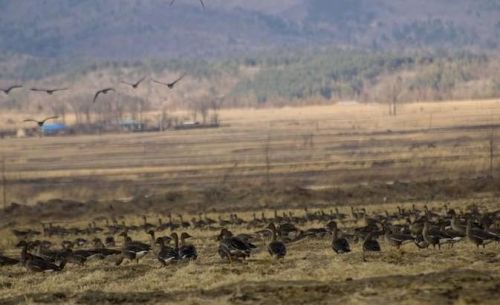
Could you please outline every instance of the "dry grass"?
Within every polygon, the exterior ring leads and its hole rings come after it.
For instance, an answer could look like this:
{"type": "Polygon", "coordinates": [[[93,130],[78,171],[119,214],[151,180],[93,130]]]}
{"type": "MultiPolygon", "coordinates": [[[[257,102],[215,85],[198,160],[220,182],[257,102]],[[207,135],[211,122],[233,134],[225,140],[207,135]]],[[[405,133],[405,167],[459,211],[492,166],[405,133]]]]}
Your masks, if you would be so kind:
{"type": "MultiPolygon", "coordinates": [[[[499,119],[498,100],[405,105],[399,117],[387,117],[385,105],[346,105],[254,110],[225,110],[221,116],[229,126],[214,130],[197,130],[157,133],[0,140],[0,154],[7,157],[8,198],[26,203],[60,197],[79,200],[98,199],[102,208],[78,217],[79,210],[45,214],[49,206],[34,206],[31,218],[22,218],[22,212],[0,216],[2,222],[16,222],[17,227],[32,227],[34,218],[85,227],[91,216],[108,216],[106,200],[168,191],[168,196],[158,198],[146,196],[130,203],[114,201],[115,213],[126,214],[128,223],[142,223],[133,213],[195,210],[244,208],[249,212],[238,214],[247,219],[262,206],[279,201],[288,208],[317,204],[308,193],[300,197],[285,187],[299,186],[312,190],[322,190],[341,185],[348,186],[380,182],[467,178],[486,174],[488,166],[488,138],[492,123],[499,119]],[[282,192],[259,191],[256,187],[265,181],[266,166],[263,151],[268,137],[271,157],[270,173],[273,186],[284,186],[282,192]],[[199,196],[211,187],[224,187],[234,191],[229,199],[212,202],[199,196]],[[306,141],[311,134],[313,146],[306,141]]],[[[500,296],[500,248],[497,243],[480,250],[466,242],[440,250],[420,250],[409,244],[400,252],[382,243],[383,252],[363,262],[359,243],[349,255],[336,255],[331,251],[329,239],[311,239],[289,246],[289,254],[283,262],[272,261],[264,250],[266,242],[258,243],[259,249],[247,263],[230,265],[219,260],[213,231],[189,230],[200,253],[198,261],[163,268],[150,256],[137,265],[132,264],[116,267],[110,262],[96,261],[83,268],[69,265],[62,273],[50,275],[30,274],[20,267],[4,268],[0,276],[0,304],[32,304],[36,303],[87,304],[105,303],[110,304],[152,303],[167,304],[456,304],[495,304],[500,296]]],[[[487,189],[479,197],[416,203],[421,207],[425,203],[438,207],[445,203],[462,209],[471,204],[478,204],[489,209],[499,209],[495,193],[487,189]]],[[[15,240],[7,227],[0,231],[0,248],[12,255],[18,253],[13,247],[15,240]]],[[[368,208],[372,214],[395,208],[395,204],[382,204],[382,199],[374,195],[368,208]]],[[[328,211],[336,199],[327,192],[320,198],[328,211]]],[[[133,238],[146,240],[146,234],[138,233],[133,238]]],[[[375,189],[366,188],[367,199],[375,189]]],[[[230,228],[237,232],[247,231],[241,228],[230,228]]],[[[210,217],[217,218],[218,214],[211,212],[210,217]]],[[[458,185],[448,191],[460,190],[458,185]]],[[[156,213],[149,220],[156,221],[156,213]]]]}
{"type": "Polygon", "coordinates": [[[8,197],[10,201],[32,202],[59,197],[83,200],[98,198],[108,199],[133,196],[137,189],[153,193],[161,190],[182,188],[199,189],[221,185],[224,176],[227,183],[258,183],[263,182],[266,170],[264,148],[269,137],[272,182],[294,184],[312,188],[377,181],[412,180],[416,177],[422,180],[467,177],[486,175],[488,167],[488,138],[491,130],[488,126],[500,118],[497,108],[498,100],[412,104],[404,105],[398,117],[387,117],[385,105],[374,104],[362,105],[340,105],[299,108],[224,110],[220,115],[228,125],[219,129],[179,131],[159,133],[17,139],[1,139],[0,154],[7,158],[8,197]],[[101,187],[97,190],[89,181],[98,182],[101,187]]]}
{"type": "MultiPolygon", "coordinates": [[[[193,241],[199,251],[199,259],[194,262],[180,264],[164,268],[152,257],[144,258],[140,264],[130,263],[117,267],[106,261],[94,261],[83,267],[68,266],[63,273],[48,275],[27,273],[22,267],[4,268],[0,277],[0,304],[37,303],[93,304],[98,303],[124,304],[135,303],[190,304],[292,304],[299,302],[305,304],[363,304],[372,302],[415,304],[467,304],[471,303],[494,304],[499,295],[497,287],[500,283],[500,246],[496,244],[490,245],[485,249],[478,249],[466,242],[462,242],[451,248],[446,247],[441,250],[420,250],[412,245],[405,245],[402,251],[398,251],[383,243],[383,253],[369,255],[366,263],[362,259],[359,243],[353,246],[353,252],[346,255],[336,255],[330,248],[330,239],[309,239],[288,246],[289,254],[284,261],[278,262],[271,259],[265,250],[266,241],[258,242],[259,249],[247,263],[228,264],[221,261],[217,254],[217,242],[213,239],[216,232],[193,230],[189,232],[196,237],[193,241]]],[[[386,209],[394,209],[394,205],[381,205],[368,208],[370,212],[379,213],[386,209]]],[[[14,242],[12,235],[3,232],[3,247],[11,247],[14,242]]],[[[134,239],[148,240],[144,232],[133,235],[134,239]]],[[[451,202],[451,207],[464,206],[464,202],[451,202]]],[[[142,223],[138,217],[129,218],[128,222],[142,223]]],[[[67,224],[85,226],[85,219],[78,222],[67,224]]],[[[234,232],[245,232],[249,231],[238,227],[233,227],[234,232]]],[[[250,220],[250,213],[240,215],[250,220]]],[[[349,227],[353,224],[343,223],[342,227],[349,227]]],[[[315,223],[303,228],[322,225],[315,223]]],[[[489,209],[494,208],[494,204],[488,204],[489,209]]],[[[209,217],[218,217],[210,213],[209,217]]]]}

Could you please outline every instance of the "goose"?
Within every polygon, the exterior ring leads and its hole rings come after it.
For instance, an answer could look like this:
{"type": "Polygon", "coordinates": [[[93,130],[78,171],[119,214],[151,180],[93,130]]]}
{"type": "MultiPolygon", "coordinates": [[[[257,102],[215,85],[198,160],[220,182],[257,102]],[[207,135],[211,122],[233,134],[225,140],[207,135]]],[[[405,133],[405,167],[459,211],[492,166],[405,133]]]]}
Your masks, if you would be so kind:
{"type": "Polygon", "coordinates": [[[45,123],[49,120],[57,119],[59,117],[57,116],[52,116],[50,117],[44,118],[44,119],[40,121],[32,119],[26,119],[22,122],[35,122],[40,127],[44,126],[45,123]]]}
{"type": "Polygon", "coordinates": [[[23,86],[21,85],[12,85],[6,88],[1,88],[0,91],[1,91],[8,96],[11,91],[16,89],[23,88],[23,86]]]}
{"type": "Polygon", "coordinates": [[[147,78],[144,76],[134,83],[130,83],[125,81],[121,81],[121,83],[128,85],[134,89],[137,89],[140,84],[147,78]]]}
{"type": "Polygon", "coordinates": [[[15,265],[19,263],[19,260],[17,259],[12,258],[5,256],[1,254],[0,255],[0,266],[8,266],[15,265]]]}
{"type": "Polygon", "coordinates": [[[256,247],[252,244],[232,235],[232,233],[226,229],[222,229],[220,233],[221,240],[219,245],[218,252],[221,258],[229,260],[230,264],[234,260],[246,259],[246,258],[250,257],[251,250],[256,247]]]}
{"type": "Polygon", "coordinates": [[[63,259],[59,265],[53,263],[45,260],[39,256],[33,255],[28,252],[29,243],[25,242],[26,241],[22,241],[17,244],[17,247],[22,247],[21,256],[21,261],[20,259],[21,264],[25,266],[29,270],[35,272],[54,272],[61,271],[65,268],[66,261],[63,259]]]}
{"type": "Polygon", "coordinates": [[[351,251],[350,246],[346,238],[338,237],[338,228],[334,228],[333,232],[332,233],[333,237],[331,246],[334,252],[338,254],[340,254],[347,253],[351,251]]]}
{"type": "Polygon", "coordinates": [[[375,234],[373,231],[369,233],[368,234],[365,238],[362,247],[363,257],[363,261],[366,261],[365,254],[367,252],[380,252],[381,250],[381,248],[379,242],[376,240],[372,239],[375,234]]]}
{"type": "Polygon", "coordinates": [[[130,260],[136,260],[137,265],[139,263],[139,259],[148,254],[151,249],[150,245],[137,241],[132,241],[128,235],[126,231],[119,235],[124,237],[124,242],[122,248],[122,256],[116,263],[116,265],[120,265],[125,257],[130,260]]]}
{"type": "Polygon", "coordinates": [[[116,256],[122,253],[121,252],[120,250],[106,248],[102,241],[98,238],[94,238],[94,241],[93,239],[95,249],[92,251],[94,251],[105,257],[112,256],[116,256]]]}
{"type": "MultiPolygon", "coordinates": [[[[204,0],[199,0],[203,8],[204,9],[205,9],[205,5],[203,1],[204,0]]],[[[175,1],[176,0],[172,0],[170,4],[171,7],[174,3],[175,1]]]]}
{"type": "Polygon", "coordinates": [[[103,94],[107,94],[109,92],[115,92],[117,91],[113,88],[109,87],[110,88],[105,88],[100,90],[96,92],[93,99],[93,103],[95,103],[99,95],[103,94]]]}
{"type": "Polygon", "coordinates": [[[183,79],[186,75],[187,74],[184,74],[180,76],[180,77],[169,83],[167,83],[159,81],[153,79],[153,82],[161,85],[166,86],[170,89],[173,89],[176,84],[183,79]]]}
{"type": "Polygon", "coordinates": [[[157,255],[157,258],[162,265],[165,266],[170,263],[179,261],[178,241],[178,237],[177,233],[173,232],[170,237],[174,240],[175,246],[176,247],[171,247],[167,245],[166,246],[166,241],[168,241],[161,237],[157,238],[156,243],[160,246],[160,250],[157,255]]]}
{"type": "Polygon", "coordinates": [[[275,257],[277,259],[283,259],[286,255],[287,251],[286,246],[282,241],[277,240],[277,231],[275,226],[274,223],[270,223],[268,227],[272,232],[273,234],[272,241],[269,243],[267,248],[269,253],[271,257],[275,257]]]}
{"type": "Polygon", "coordinates": [[[196,260],[198,255],[195,246],[191,244],[187,244],[186,245],[185,240],[192,237],[192,236],[185,232],[183,232],[180,237],[179,258],[182,260],[196,260]]]}
{"type": "Polygon", "coordinates": [[[414,242],[414,238],[411,235],[399,233],[392,233],[388,226],[386,224],[384,227],[385,234],[384,232],[384,238],[387,243],[399,249],[402,245],[410,242],[414,242]]]}
{"type": "Polygon", "coordinates": [[[442,244],[449,243],[453,244],[452,243],[460,240],[462,238],[460,237],[453,237],[439,230],[431,230],[429,222],[425,219],[422,231],[422,236],[424,240],[428,245],[432,245],[434,249],[435,248],[437,244],[439,250],[440,249],[442,244]]]}
{"type": "Polygon", "coordinates": [[[69,90],[68,89],[70,88],[64,88],[50,89],[32,88],[29,90],[36,92],[44,92],[48,94],[48,95],[52,95],[56,92],[69,90]]]}
{"type": "Polygon", "coordinates": [[[478,230],[472,230],[472,223],[470,219],[468,219],[466,227],[466,234],[467,238],[479,248],[480,245],[484,247],[491,242],[496,241],[500,241],[500,237],[499,237],[495,235],[484,231],[478,230]]]}

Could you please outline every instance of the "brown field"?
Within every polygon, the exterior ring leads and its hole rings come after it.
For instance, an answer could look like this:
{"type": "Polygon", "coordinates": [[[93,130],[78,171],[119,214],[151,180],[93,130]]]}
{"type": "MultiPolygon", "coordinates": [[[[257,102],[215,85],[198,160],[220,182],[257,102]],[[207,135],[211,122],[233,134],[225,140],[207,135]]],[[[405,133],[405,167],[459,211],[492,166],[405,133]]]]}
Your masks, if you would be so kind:
{"type": "MultiPolygon", "coordinates": [[[[370,214],[394,211],[397,205],[422,207],[427,204],[439,214],[444,204],[463,210],[476,204],[482,211],[500,209],[497,197],[500,185],[496,179],[498,161],[493,157],[493,178],[485,178],[490,172],[490,145],[495,153],[498,145],[495,131],[500,118],[500,100],[413,104],[403,105],[397,117],[388,117],[385,105],[342,104],[301,108],[223,110],[220,114],[225,125],[218,129],[115,135],[13,139],[0,139],[0,154],[6,159],[7,201],[22,204],[10,206],[0,217],[0,247],[7,255],[16,255],[15,240],[9,228],[40,228],[39,221],[83,227],[96,216],[125,217],[128,223],[141,223],[140,215],[149,214],[151,223],[166,212],[183,213],[188,220],[199,211],[208,211],[211,218],[228,217],[228,211],[238,211],[238,215],[249,220],[252,212],[264,210],[271,217],[274,206],[301,215],[304,206],[320,208],[326,211],[339,206],[342,213],[349,213],[348,205],[366,206],[370,214]]],[[[353,252],[346,255],[335,255],[330,247],[331,239],[308,239],[289,245],[289,254],[282,263],[271,260],[265,249],[265,241],[258,242],[259,250],[245,263],[227,264],[218,257],[214,231],[191,229],[192,241],[199,250],[199,260],[162,268],[153,257],[147,257],[138,264],[128,263],[118,267],[107,261],[94,261],[83,267],[69,266],[61,273],[48,275],[27,273],[23,267],[2,268],[0,275],[0,304],[342,304],[497,304],[500,294],[500,245],[494,243],[481,250],[464,240],[451,248],[419,250],[415,245],[406,245],[399,251],[382,242],[383,252],[363,261],[359,244],[353,244],[353,252]]],[[[363,224],[348,221],[339,225],[346,230],[363,224]]],[[[240,226],[230,228],[238,233],[253,231],[240,226]]],[[[138,233],[132,238],[147,240],[146,234],[138,233]]],[[[309,223],[302,228],[323,226],[319,223],[309,223]]]]}
{"type": "Polygon", "coordinates": [[[499,100],[414,104],[402,106],[397,117],[388,117],[385,105],[343,105],[253,110],[225,110],[221,114],[225,126],[219,129],[175,131],[159,133],[121,134],[94,136],[56,137],[0,140],[0,155],[6,159],[6,174],[8,182],[7,200],[29,203],[52,198],[65,198],[78,200],[127,198],[140,194],[148,194],[173,190],[204,190],[211,187],[247,185],[257,185],[267,182],[267,171],[272,183],[319,189],[334,186],[381,182],[468,178],[487,175],[489,167],[489,141],[492,130],[496,130],[500,113],[499,100]],[[266,146],[269,163],[266,163],[266,146]]]}

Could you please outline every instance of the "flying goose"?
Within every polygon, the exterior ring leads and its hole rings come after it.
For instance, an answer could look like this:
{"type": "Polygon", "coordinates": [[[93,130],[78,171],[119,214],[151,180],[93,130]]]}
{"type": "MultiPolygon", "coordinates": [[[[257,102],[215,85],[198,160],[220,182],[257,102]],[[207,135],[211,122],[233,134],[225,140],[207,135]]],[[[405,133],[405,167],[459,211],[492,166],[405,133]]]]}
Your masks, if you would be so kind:
{"type": "Polygon", "coordinates": [[[184,74],[180,76],[180,77],[173,81],[169,83],[167,83],[156,80],[153,79],[153,82],[158,84],[166,86],[170,89],[173,89],[176,84],[183,79],[186,75],[187,74],[184,74]]]}
{"type": "Polygon", "coordinates": [[[130,83],[125,81],[121,81],[121,83],[131,86],[133,89],[137,89],[140,84],[147,78],[144,76],[134,83],[130,83]]]}
{"type": "Polygon", "coordinates": [[[13,85],[11,86],[10,86],[6,88],[1,88],[0,91],[2,91],[4,94],[9,95],[9,93],[13,90],[24,87],[21,85],[13,85]]]}
{"type": "MultiPolygon", "coordinates": [[[[203,0],[199,0],[203,8],[204,10],[205,8],[205,6],[203,0]]],[[[171,7],[174,3],[175,1],[176,0],[172,0],[170,4],[171,7]]]]}
{"type": "Polygon", "coordinates": [[[105,88],[100,90],[96,92],[93,99],[93,103],[95,103],[97,99],[100,94],[106,94],[111,91],[112,92],[116,92],[116,90],[115,89],[110,87],[111,88],[105,88]]]}
{"type": "Polygon", "coordinates": [[[48,95],[52,95],[56,92],[69,90],[68,89],[70,88],[66,88],[48,89],[36,88],[32,88],[29,90],[36,92],[44,92],[48,94],[48,95]]]}
{"type": "Polygon", "coordinates": [[[59,117],[57,116],[50,116],[52,117],[48,117],[40,121],[39,121],[32,119],[26,119],[22,122],[33,122],[37,123],[39,127],[42,127],[45,123],[45,122],[49,120],[56,119],[59,117]]]}

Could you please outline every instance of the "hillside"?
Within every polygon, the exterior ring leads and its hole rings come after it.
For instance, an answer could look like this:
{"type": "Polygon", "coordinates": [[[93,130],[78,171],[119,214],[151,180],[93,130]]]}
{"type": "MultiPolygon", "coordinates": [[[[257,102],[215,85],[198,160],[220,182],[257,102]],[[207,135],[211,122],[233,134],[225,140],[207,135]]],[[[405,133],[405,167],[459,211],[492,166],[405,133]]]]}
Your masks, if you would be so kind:
{"type": "Polygon", "coordinates": [[[94,58],[114,59],[154,57],[203,56],[218,56],[281,47],[330,45],[376,49],[411,48],[445,48],[496,49],[500,44],[500,2],[493,0],[405,0],[401,1],[379,0],[299,0],[285,1],[235,0],[206,0],[207,9],[203,10],[197,0],[178,0],[173,6],[169,6],[170,0],[131,0],[111,1],[89,0],[2,0],[0,4],[0,53],[55,58],[94,58]]]}

